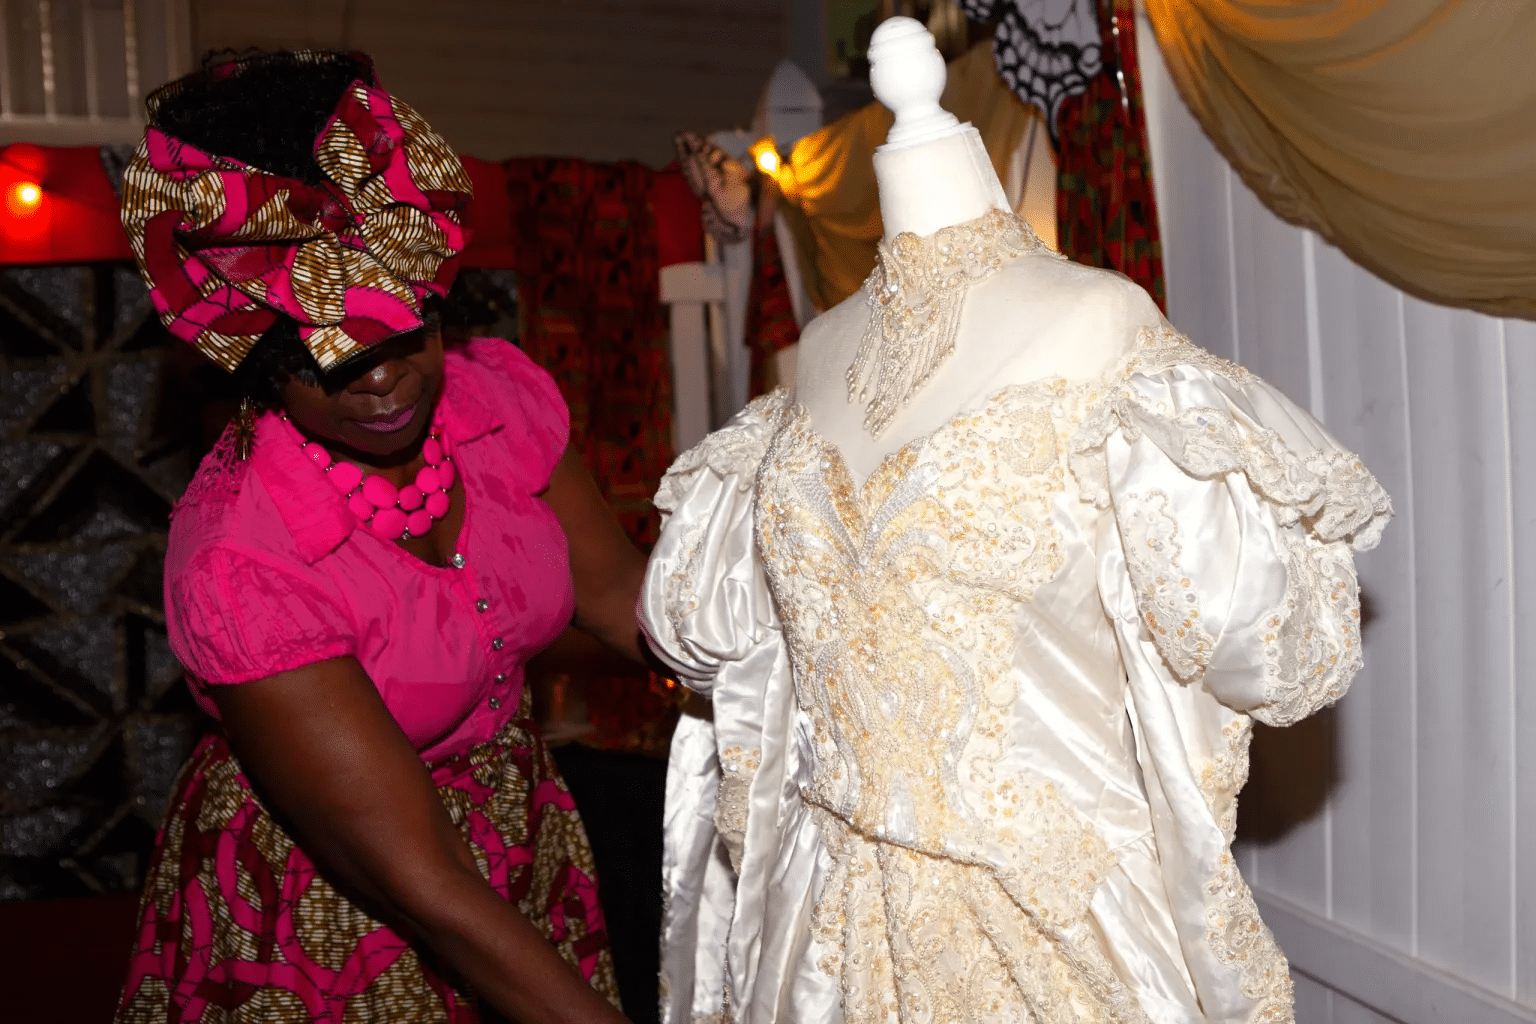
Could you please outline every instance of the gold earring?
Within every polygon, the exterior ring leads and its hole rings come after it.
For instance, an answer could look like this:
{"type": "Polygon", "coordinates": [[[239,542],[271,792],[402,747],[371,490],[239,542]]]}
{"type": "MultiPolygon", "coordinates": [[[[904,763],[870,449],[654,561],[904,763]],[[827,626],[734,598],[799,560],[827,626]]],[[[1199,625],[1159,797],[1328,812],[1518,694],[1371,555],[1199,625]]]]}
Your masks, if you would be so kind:
{"type": "Polygon", "coordinates": [[[244,461],[249,459],[255,436],[255,409],[247,396],[241,400],[240,406],[233,423],[233,436],[237,460],[244,461]]]}

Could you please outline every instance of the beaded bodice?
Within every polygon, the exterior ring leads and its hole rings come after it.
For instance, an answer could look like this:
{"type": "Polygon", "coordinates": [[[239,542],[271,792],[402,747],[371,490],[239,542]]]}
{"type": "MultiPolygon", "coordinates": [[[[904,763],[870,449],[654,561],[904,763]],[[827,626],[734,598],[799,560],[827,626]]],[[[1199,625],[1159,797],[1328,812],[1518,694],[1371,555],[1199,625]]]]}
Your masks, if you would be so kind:
{"type": "Polygon", "coordinates": [[[1021,677],[1013,669],[1017,617],[1039,587],[1052,581],[1063,566],[1065,542],[1051,506],[1071,483],[1065,457],[1072,432],[1102,386],[1051,380],[1008,389],[888,457],[862,486],[855,486],[837,448],[814,431],[805,413],[793,409],[764,461],[758,500],[759,545],[796,667],[798,699],[813,723],[817,755],[814,800],[861,831],[878,836],[892,816],[911,822],[920,846],[941,850],[984,823],[989,831],[1016,817],[1025,792],[1019,786],[988,790],[1021,677]]]}

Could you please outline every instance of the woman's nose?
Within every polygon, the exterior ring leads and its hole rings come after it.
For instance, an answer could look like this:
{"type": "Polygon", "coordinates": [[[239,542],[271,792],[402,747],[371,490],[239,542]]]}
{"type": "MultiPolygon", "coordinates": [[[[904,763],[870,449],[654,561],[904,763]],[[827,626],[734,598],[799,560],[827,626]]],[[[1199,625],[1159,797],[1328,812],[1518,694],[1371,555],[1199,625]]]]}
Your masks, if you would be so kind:
{"type": "Polygon", "coordinates": [[[348,389],[354,392],[370,394],[382,397],[391,393],[408,370],[406,363],[403,359],[386,359],[358,377],[348,389]]]}

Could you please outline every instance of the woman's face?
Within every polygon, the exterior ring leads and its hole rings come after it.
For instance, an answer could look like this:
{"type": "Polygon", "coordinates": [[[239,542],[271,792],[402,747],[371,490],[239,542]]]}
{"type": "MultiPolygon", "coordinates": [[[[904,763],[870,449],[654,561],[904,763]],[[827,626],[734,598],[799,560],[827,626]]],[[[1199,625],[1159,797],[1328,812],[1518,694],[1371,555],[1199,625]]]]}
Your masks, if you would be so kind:
{"type": "Polygon", "coordinates": [[[392,338],[325,374],[316,385],[292,379],[281,387],[282,404],[291,422],[312,438],[354,453],[361,461],[387,463],[398,457],[413,457],[440,394],[444,366],[441,333],[433,326],[392,338]]]}

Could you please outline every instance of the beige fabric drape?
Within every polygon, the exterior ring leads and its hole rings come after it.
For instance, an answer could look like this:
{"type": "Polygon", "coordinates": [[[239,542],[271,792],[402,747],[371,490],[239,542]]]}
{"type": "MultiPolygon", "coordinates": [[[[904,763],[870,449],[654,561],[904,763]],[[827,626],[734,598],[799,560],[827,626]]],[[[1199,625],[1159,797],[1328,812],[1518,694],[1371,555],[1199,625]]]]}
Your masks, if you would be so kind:
{"type": "MultiPolygon", "coordinates": [[[[889,110],[876,101],[799,140],[776,179],[786,198],[808,291],[819,309],[828,309],[857,290],[874,267],[877,243],[883,232],[872,160],[874,149],[884,142],[893,118],[889,110]]],[[[950,63],[941,105],[964,122],[972,123],[981,135],[1000,180],[1007,180],[1008,163],[1020,149],[1035,111],[1016,97],[995,72],[990,41],[980,44],[950,63]]]]}
{"type": "Polygon", "coordinates": [[[1536,3],[1531,0],[1144,0],[1165,57],[1184,99],[1206,131],[1247,183],[1278,215],[1316,230],[1361,264],[1409,293],[1498,315],[1536,317],[1536,76],[1529,71],[1536,47],[1536,3]]]}

